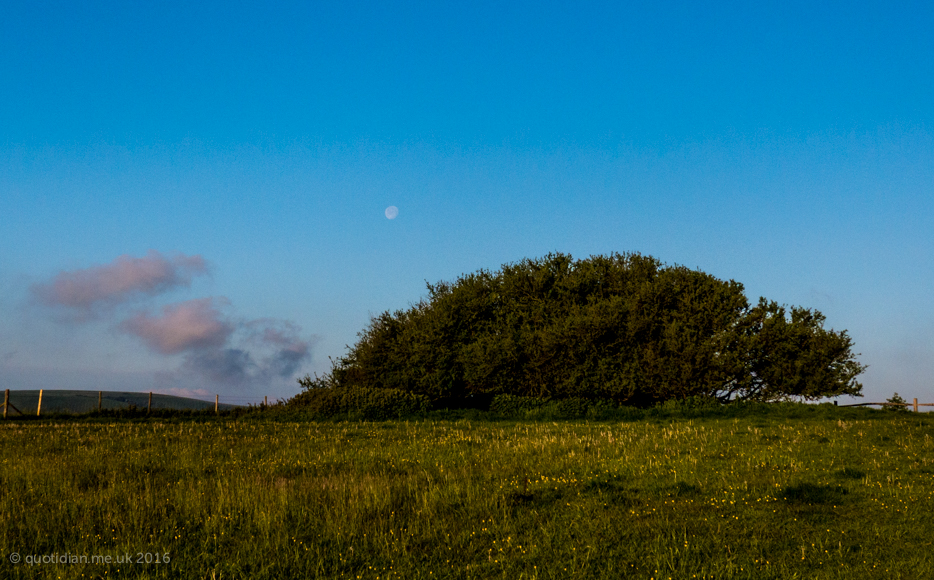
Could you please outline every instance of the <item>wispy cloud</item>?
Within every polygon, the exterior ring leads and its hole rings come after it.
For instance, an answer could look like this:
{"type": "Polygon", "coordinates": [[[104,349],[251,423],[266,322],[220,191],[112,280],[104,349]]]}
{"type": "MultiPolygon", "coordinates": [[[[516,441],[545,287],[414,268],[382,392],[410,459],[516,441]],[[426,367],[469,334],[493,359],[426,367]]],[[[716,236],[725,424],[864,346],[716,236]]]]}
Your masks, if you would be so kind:
{"type": "Polygon", "coordinates": [[[147,313],[139,313],[121,324],[122,330],[139,337],[154,350],[162,354],[175,354],[186,351],[195,351],[218,348],[224,345],[234,330],[233,326],[228,322],[218,308],[218,304],[228,304],[225,298],[205,298],[164,306],[160,316],[153,316],[147,313]]]}
{"type": "Polygon", "coordinates": [[[194,350],[186,356],[180,372],[201,377],[211,382],[240,385],[259,384],[292,377],[303,362],[310,358],[312,341],[300,337],[300,328],[289,322],[270,319],[260,319],[240,323],[235,334],[224,348],[209,348],[194,350]]]}
{"type": "MultiPolygon", "coordinates": [[[[156,372],[156,382],[163,390],[194,393],[228,391],[232,388],[244,389],[290,379],[311,356],[314,337],[303,338],[300,327],[291,322],[269,318],[244,320],[235,316],[229,300],[224,297],[201,298],[155,307],[155,297],[179,287],[190,286],[193,278],[208,273],[206,262],[200,255],[188,256],[180,254],[169,257],[151,249],[144,257],[120,256],[110,263],[80,270],[60,272],[46,282],[31,286],[32,295],[41,304],[55,308],[62,321],[83,322],[96,319],[109,322],[113,328],[138,339],[152,352],[174,361],[175,369],[156,372]],[[132,305],[140,309],[128,314],[124,308],[132,305]]],[[[13,355],[0,355],[0,362],[7,362],[13,355]]]]}
{"type": "Polygon", "coordinates": [[[84,317],[90,317],[97,307],[122,303],[138,296],[154,296],[181,286],[190,286],[193,277],[208,273],[206,261],[200,255],[188,256],[178,254],[167,258],[157,251],[151,250],[143,257],[121,255],[110,263],[79,270],[60,272],[47,282],[33,285],[31,289],[33,296],[44,305],[65,307],[84,317]]]}
{"type": "Polygon", "coordinates": [[[234,321],[219,308],[230,304],[225,298],[205,298],[164,306],[159,316],[141,312],[120,324],[121,329],[140,338],[155,352],[165,355],[184,354],[183,362],[177,372],[160,374],[160,381],[164,383],[196,382],[242,386],[290,378],[311,355],[312,341],[301,338],[299,326],[289,322],[265,318],[249,321],[234,321]]]}
{"type": "Polygon", "coordinates": [[[250,352],[239,348],[222,348],[220,349],[210,349],[191,353],[187,356],[180,370],[184,373],[201,378],[213,383],[241,385],[261,376],[259,367],[250,352]]]}
{"type": "Polygon", "coordinates": [[[291,322],[268,319],[260,319],[249,322],[245,325],[251,332],[251,340],[253,344],[271,351],[270,355],[265,359],[265,368],[273,375],[283,377],[289,377],[295,372],[300,364],[310,356],[311,342],[300,339],[300,328],[291,322]]]}

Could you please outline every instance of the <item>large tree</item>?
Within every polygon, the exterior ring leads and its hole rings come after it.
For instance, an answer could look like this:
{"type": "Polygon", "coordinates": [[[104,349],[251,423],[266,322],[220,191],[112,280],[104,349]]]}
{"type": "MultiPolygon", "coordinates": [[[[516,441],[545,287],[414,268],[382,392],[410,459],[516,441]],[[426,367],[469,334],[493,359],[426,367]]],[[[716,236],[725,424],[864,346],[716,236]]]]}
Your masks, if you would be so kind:
{"type": "Polygon", "coordinates": [[[865,368],[856,361],[847,332],[824,329],[821,313],[796,306],[789,309],[763,299],[751,307],[740,284],[679,266],[666,266],[654,258],[635,254],[616,254],[575,261],[566,254],[551,254],[543,258],[504,265],[497,273],[481,270],[448,283],[428,284],[428,296],[410,309],[375,316],[345,357],[338,358],[329,374],[316,381],[303,380],[305,386],[393,388],[426,395],[436,401],[459,401],[475,395],[509,394],[554,398],[577,397],[613,399],[623,404],[642,405],[694,396],[733,400],[816,399],[843,394],[860,395],[862,386],[855,379],[865,368]]]}

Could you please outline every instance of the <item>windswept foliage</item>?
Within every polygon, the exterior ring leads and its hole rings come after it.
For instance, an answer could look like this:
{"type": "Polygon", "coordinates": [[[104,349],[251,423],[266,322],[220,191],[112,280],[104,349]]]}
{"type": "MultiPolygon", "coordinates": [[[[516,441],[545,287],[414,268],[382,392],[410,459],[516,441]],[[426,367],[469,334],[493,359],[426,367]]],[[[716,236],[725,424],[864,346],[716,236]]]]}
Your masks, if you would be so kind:
{"type": "Polygon", "coordinates": [[[499,272],[479,271],[446,283],[428,284],[428,297],[405,311],[385,312],[371,320],[347,355],[337,360],[329,374],[316,381],[305,379],[304,387],[360,387],[395,389],[427,396],[438,405],[507,394],[525,397],[609,399],[621,404],[643,406],[674,399],[694,397],[728,400],[778,400],[792,397],[812,400],[840,394],[859,395],[862,387],[855,379],[863,370],[852,352],[852,342],[846,333],[823,329],[824,318],[819,312],[793,306],[789,309],[764,299],[751,307],[740,284],[680,266],[666,266],[655,258],[633,254],[616,254],[575,261],[566,254],[550,254],[545,258],[504,265],[499,272]]]}

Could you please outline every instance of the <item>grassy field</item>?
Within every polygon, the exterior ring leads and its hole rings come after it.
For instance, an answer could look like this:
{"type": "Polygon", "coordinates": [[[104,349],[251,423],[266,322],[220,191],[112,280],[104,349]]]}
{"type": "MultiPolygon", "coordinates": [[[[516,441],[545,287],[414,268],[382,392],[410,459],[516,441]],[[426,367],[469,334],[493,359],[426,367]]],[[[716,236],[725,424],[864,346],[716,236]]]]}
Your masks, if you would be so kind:
{"type": "Polygon", "coordinates": [[[277,422],[249,418],[169,422],[9,421],[1,425],[0,576],[7,578],[506,578],[818,578],[934,578],[934,419],[917,413],[841,412],[840,416],[661,419],[623,422],[524,422],[453,420],[321,423],[277,422]],[[72,563],[31,563],[44,556],[79,560],[72,563]],[[113,558],[110,564],[91,561],[94,556],[113,558]]]}

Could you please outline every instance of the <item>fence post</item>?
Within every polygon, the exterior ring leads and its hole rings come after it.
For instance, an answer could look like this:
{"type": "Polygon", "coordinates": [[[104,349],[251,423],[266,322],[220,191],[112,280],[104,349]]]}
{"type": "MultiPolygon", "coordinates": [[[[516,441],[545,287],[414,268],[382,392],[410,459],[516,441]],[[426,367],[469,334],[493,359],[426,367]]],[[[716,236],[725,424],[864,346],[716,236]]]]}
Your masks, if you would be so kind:
{"type": "Polygon", "coordinates": [[[264,407],[268,406],[268,396],[264,396],[264,407]]]}
{"type": "Polygon", "coordinates": [[[100,412],[102,409],[102,393],[103,392],[99,391],[98,406],[98,411],[100,412]]]}
{"type": "Polygon", "coordinates": [[[38,401],[37,410],[37,417],[41,415],[41,407],[43,395],[43,389],[40,389],[39,397],[38,401]]]}
{"type": "Polygon", "coordinates": [[[218,414],[219,400],[219,396],[220,395],[216,394],[215,401],[215,414],[218,414]]]}
{"type": "Polygon", "coordinates": [[[5,393],[3,409],[3,418],[6,419],[8,415],[9,403],[9,398],[10,390],[6,388],[5,393]]]}
{"type": "Polygon", "coordinates": [[[913,400],[913,408],[914,412],[918,413],[918,400],[919,399],[915,398],[913,400]]]}
{"type": "Polygon", "coordinates": [[[149,392],[148,402],[147,413],[149,413],[151,412],[152,400],[152,392],[149,392]]]}

